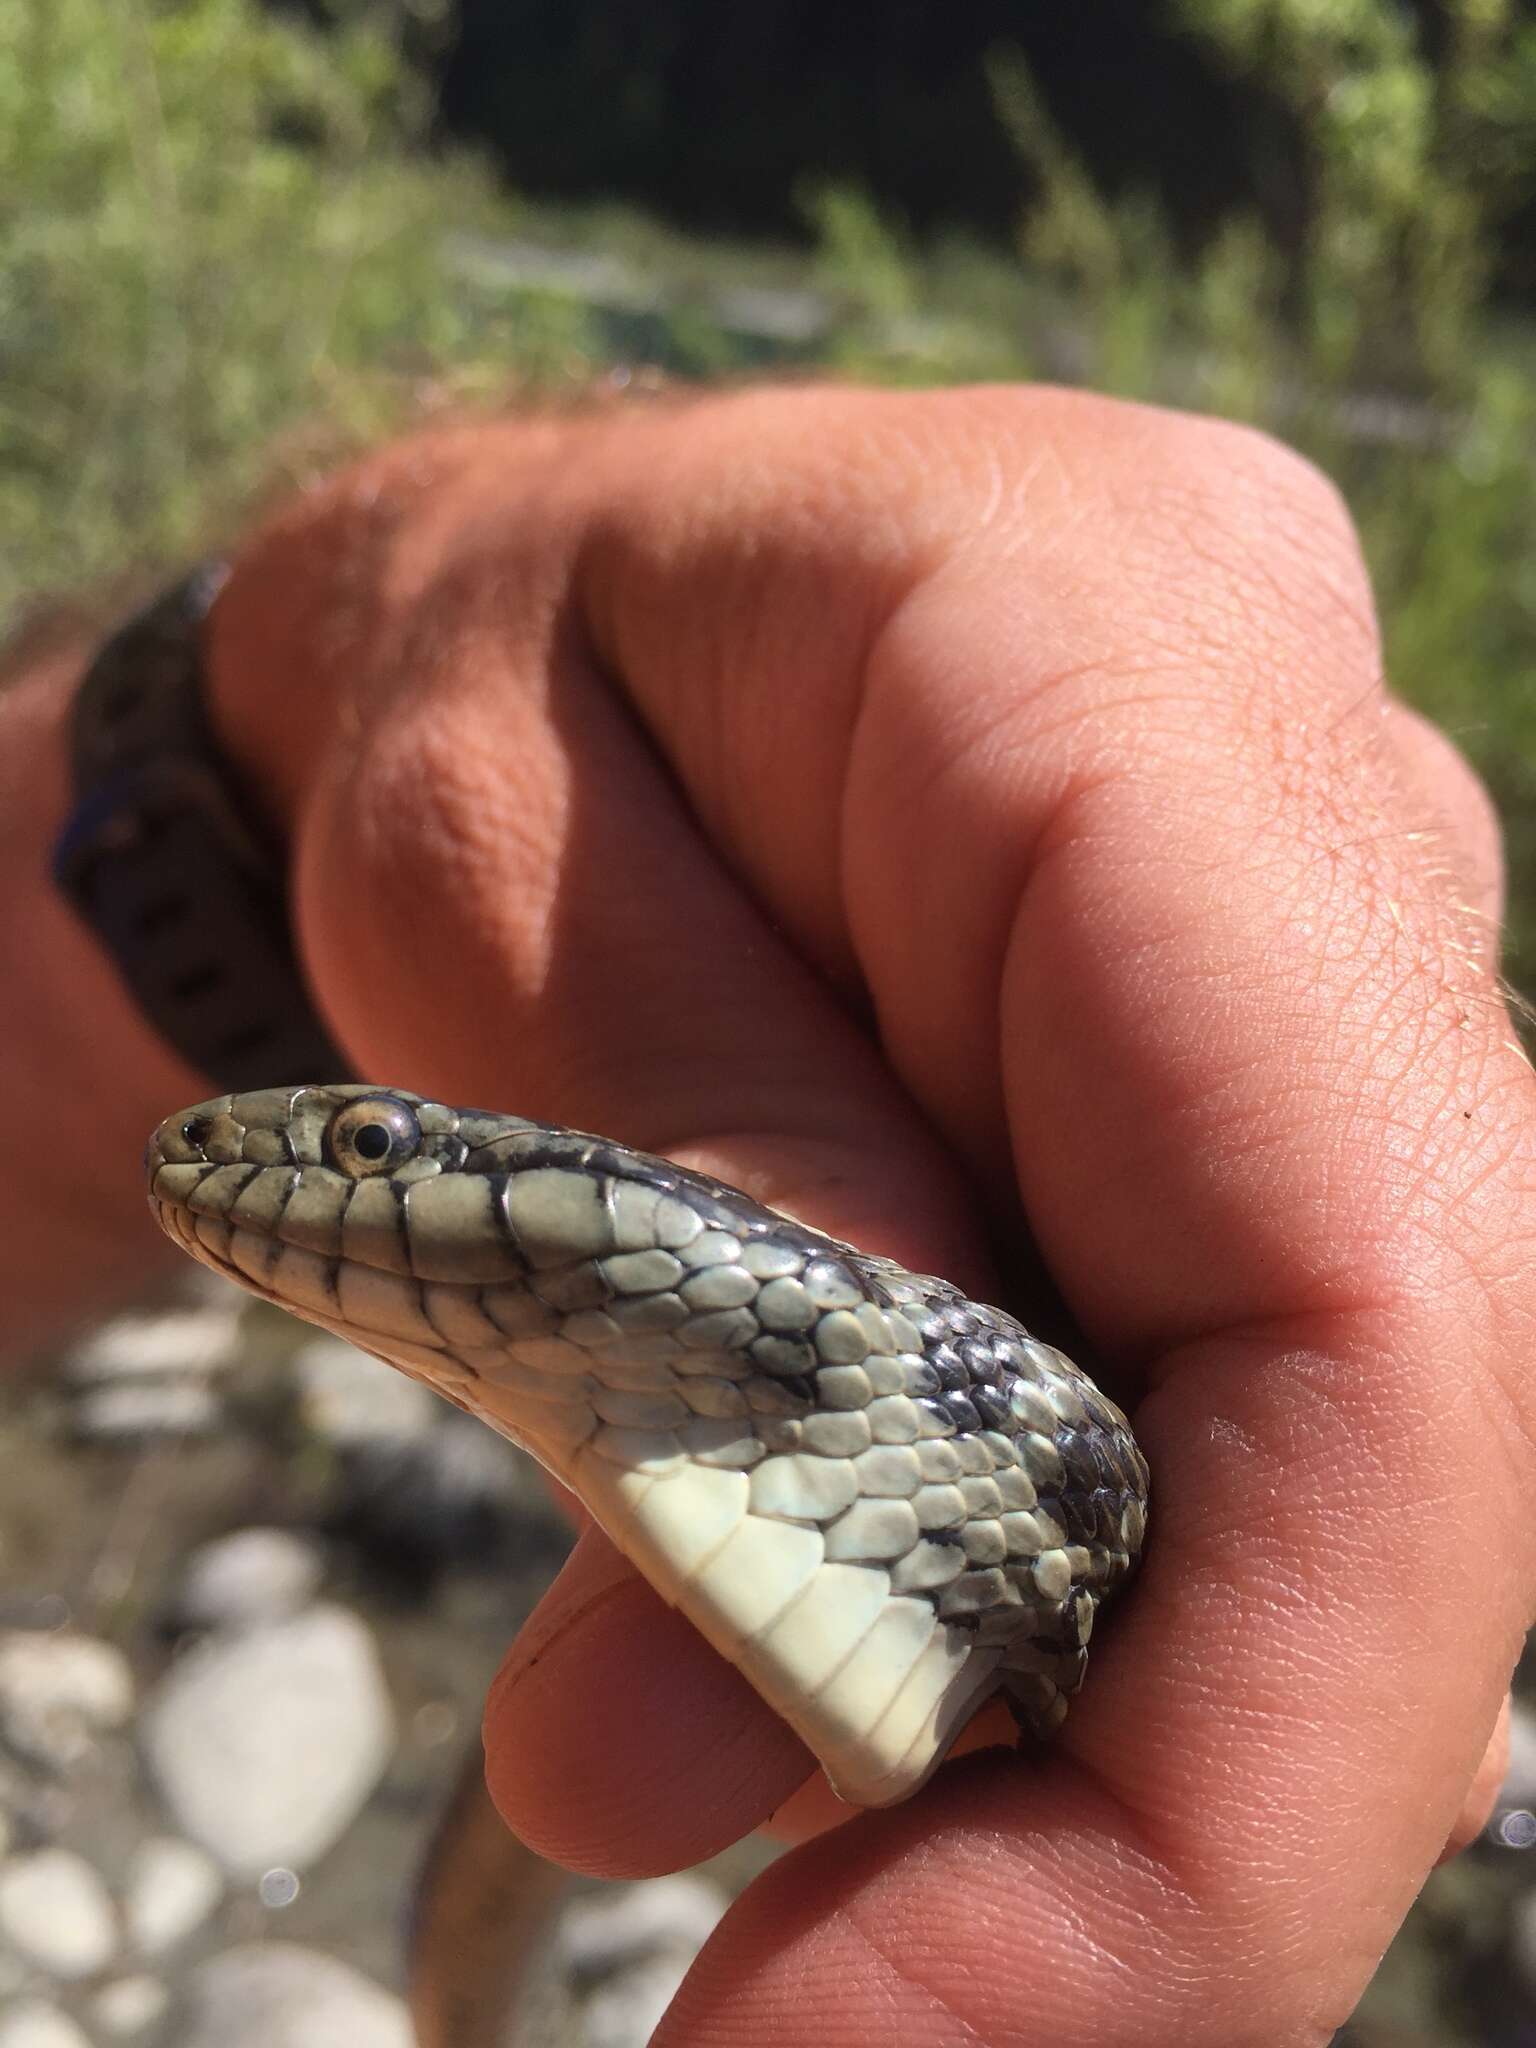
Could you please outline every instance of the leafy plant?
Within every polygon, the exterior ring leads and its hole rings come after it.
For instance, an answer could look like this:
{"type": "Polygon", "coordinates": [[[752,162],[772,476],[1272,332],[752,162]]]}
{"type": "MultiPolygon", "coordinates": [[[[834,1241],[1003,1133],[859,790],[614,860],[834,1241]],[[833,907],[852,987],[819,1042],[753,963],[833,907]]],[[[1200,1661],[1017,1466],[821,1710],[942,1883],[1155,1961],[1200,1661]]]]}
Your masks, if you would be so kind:
{"type": "Polygon", "coordinates": [[[121,569],[125,559],[168,560],[198,548],[269,474],[280,437],[297,427],[337,446],[378,433],[399,416],[419,380],[450,378],[473,356],[469,327],[442,259],[444,226],[492,207],[490,188],[468,168],[413,157],[425,112],[420,92],[379,23],[354,9],[323,37],[245,0],[0,0],[0,521],[8,540],[0,565],[0,618],[20,601],[121,569]]]}

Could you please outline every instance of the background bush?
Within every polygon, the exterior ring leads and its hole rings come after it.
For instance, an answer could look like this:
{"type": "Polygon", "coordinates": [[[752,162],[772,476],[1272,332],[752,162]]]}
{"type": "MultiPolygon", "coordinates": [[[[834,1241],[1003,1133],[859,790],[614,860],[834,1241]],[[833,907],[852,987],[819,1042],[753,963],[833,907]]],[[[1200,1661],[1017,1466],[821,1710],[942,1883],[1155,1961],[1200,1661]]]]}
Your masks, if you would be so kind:
{"type": "MultiPolygon", "coordinates": [[[[1017,165],[1017,254],[955,235],[917,245],[893,212],[860,187],[802,177],[785,196],[809,248],[706,244],[609,208],[534,209],[499,188],[483,165],[427,145],[435,107],[401,45],[429,53],[446,25],[429,5],[331,5],[320,23],[235,0],[0,0],[0,610],[203,548],[256,492],[431,405],[575,392],[606,376],[730,374],[780,364],[908,383],[1044,375],[1250,420],[1289,437],[1333,473],[1355,509],[1379,587],[1394,681],[1451,729],[1494,786],[1512,838],[1515,973],[1535,959],[1536,489],[1532,484],[1535,337],[1490,297],[1500,233],[1529,201],[1536,150],[1536,33],[1511,0],[1445,0],[1432,42],[1397,0],[1167,0],[1160,26],[1232,99],[1284,115],[1293,202],[1247,213],[1228,205],[1199,249],[1185,254],[1188,224],[1116,166],[1113,197],[1057,127],[1022,51],[999,43],[986,63],[995,134],[982,160],[1017,165]],[[602,287],[534,280],[498,252],[531,242],[583,254],[602,287]],[[811,306],[800,333],[758,332],[733,308],[749,286],[811,306]]],[[[660,8],[635,57],[634,92],[672,50],[688,10],[660,8]]],[[[576,8],[587,63],[618,63],[596,26],[605,10],[576,8]]]]}

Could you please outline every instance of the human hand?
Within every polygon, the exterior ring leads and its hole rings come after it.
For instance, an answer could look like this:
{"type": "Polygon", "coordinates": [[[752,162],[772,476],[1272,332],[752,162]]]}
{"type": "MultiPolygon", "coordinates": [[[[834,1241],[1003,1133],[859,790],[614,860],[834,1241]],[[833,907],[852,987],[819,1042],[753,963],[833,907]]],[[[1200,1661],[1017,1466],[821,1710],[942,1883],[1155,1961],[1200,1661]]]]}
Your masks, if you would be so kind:
{"type": "MultiPolygon", "coordinates": [[[[212,621],[215,716],[292,839],[300,943],[336,1033],[375,1078],[584,1127],[702,1166],[852,1241],[985,1292],[981,1217],[1022,1201],[1049,1268],[1133,1420],[1154,1472],[1153,1528],[1144,1574],[1095,1642],[1087,1688],[1044,1759],[988,1751],[951,1763],[917,1799],[790,1852],[740,1900],[696,1965],[657,2042],[798,2043],[1315,2043],[1344,2019],[1437,1851],[1476,1824],[1490,1738],[1531,1603],[1532,1406],[1522,1378],[1536,1301],[1530,1082],[1493,979],[1499,863],[1486,803],[1452,750],[1383,693],[1366,583],[1338,504],[1305,465],[1246,432],[1087,398],[1000,390],[913,397],[806,391],[431,437],[390,450],[293,507],[243,552],[212,621]]],[[[779,1809],[809,1773],[807,1754],[737,1677],[590,1533],[497,1681],[486,1725],[491,1783],[504,1814],[537,1848],[605,1875],[656,1871],[702,1857],[779,1809]]]]}

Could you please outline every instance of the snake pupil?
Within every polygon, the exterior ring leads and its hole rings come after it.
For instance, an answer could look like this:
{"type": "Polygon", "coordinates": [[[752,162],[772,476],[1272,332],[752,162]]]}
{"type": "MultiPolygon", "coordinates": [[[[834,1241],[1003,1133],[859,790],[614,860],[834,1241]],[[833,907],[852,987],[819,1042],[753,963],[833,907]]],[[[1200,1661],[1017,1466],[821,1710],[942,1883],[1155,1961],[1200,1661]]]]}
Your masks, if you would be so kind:
{"type": "Polygon", "coordinates": [[[195,1146],[202,1146],[211,1129],[211,1120],[204,1118],[190,1118],[181,1127],[181,1135],[186,1142],[195,1146]]]}
{"type": "Polygon", "coordinates": [[[387,1172],[414,1157],[423,1141],[419,1121],[408,1103],[395,1097],[370,1094],[364,1097],[345,1099],[332,1117],[325,1136],[325,1152],[331,1166],[355,1178],[387,1172]]]}

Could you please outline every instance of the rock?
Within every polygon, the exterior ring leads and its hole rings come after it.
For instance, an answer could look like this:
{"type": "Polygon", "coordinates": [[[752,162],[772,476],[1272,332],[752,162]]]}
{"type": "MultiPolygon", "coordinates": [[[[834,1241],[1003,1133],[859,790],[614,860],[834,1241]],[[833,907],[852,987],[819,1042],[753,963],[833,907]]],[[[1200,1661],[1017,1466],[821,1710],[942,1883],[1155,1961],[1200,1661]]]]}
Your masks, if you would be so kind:
{"type": "Polygon", "coordinates": [[[148,1702],[141,1725],[150,1767],[182,1831],[207,1849],[229,1873],[253,1878],[277,1864],[301,1871],[322,1855],[348,1827],[389,1762],[393,1720],[372,1639],[362,1621],[336,1604],[318,1604],[289,1619],[207,1639],[174,1664],[148,1702]]]}
{"type": "Polygon", "coordinates": [[[534,1462],[473,1418],[434,1402],[438,1412],[431,1428],[413,1441],[380,1440],[359,1445],[346,1456],[335,1522],[375,1562],[421,1588],[456,1561],[472,1561],[480,1567],[515,1548],[521,1560],[537,1552],[553,1564],[569,1545],[570,1531],[559,1519],[534,1462]]]}
{"type": "Polygon", "coordinates": [[[125,1877],[123,1907],[128,1940],[141,1956],[156,1956],[183,1940],[208,1918],[220,1900],[224,1887],[222,1875],[210,1856],[190,1842],[159,1835],[143,1841],[134,1852],[125,1877]]]}
{"type": "Polygon", "coordinates": [[[213,1306],[168,1313],[125,1316],[109,1320],[73,1349],[61,1363],[65,1378],[78,1385],[135,1380],[151,1376],[216,1373],[231,1364],[238,1355],[240,1312],[238,1296],[226,1307],[213,1306]]]}
{"type": "Polygon", "coordinates": [[[439,1515],[465,1523],[467,1538],[471,1526],[482,1519],[549,1521],[555,1517],[548,1493],[534,1460],[472,1416],[443,1407],[433,1431],[418,1447],[423,1505],[439,1515]]]}
{"type": "Polygon", "coordinates": [[[292,1364],[300,1396],[301,1412],[309,1426],[339,1450],[382,1442],[410,1442],[432,1427],[440,1403],[426,1387],[339,1339],[323,1336],[309,1340],[295,1353],[292,1364]]]}
{"type": "Polygon", "coordinates": [[[51,1768],[64,1770],[90,1753],[100,1733],[124,1725],[132,1711],[134,1695],[132,1674],[126,1659],[110,1644],[82,1634],[9,1631],[0,1636],[0,1733],[15,1750],[51,1768]]]}
{"type": "Polygon", "coordinates": [[[92,2048],[88,2038],[74,2022],[52,2005],[40,1999],[27,1999],[16,2003],[0,2015],[0,2048],[92,2048]]]}
{"type": "Polygon", "coordinates": [[[111,1898],[95,1870],[79,1855],[53,1846],[13,1857],[0,1867],[0,1936],[26,1961],[57,1979],[71,1981],[93,1975],[110,1961],[118,1949],[118,1929],[111,1898]]]}
{"type": "Polygon", "coordinates": [[[341,2048],[412,2048],[414,2034],[404,2004],[336,1959],[294,1944],[271,1942],[231,1949],[198,1968],[189,1979],[187,2020],[178,2036],[178,2048],[341,2048]]]}
{"type": "MultiPolygon", "coordinates": [[[[0,1856],[16,1848],[53,1840],[65,1830],[82,1797],[90,1800],[99,1796],[101,1787],[78,1775],[67,1780],[52,1770],[21,1771],[0,1758],[0,1856]]],[[[0,1740],[4,1733],[4,1718],[0,1715],[0,1740]]]]}
{"type": "Polygon", "coordinates": [[[1498,1805],[1505,1808],[1519,1807],[1536,1810],[1536,1713],[1519,1699],[1511,1700],[1509,1759],[1504,1782],[1500,1790],[1498,1805]]]}
{"type": "Polygon", "coordinates": [[[99,2032],[115,2038],[127,2038],[144,2032],[162,2019],[169,2007],[169,1994],[165,1985],[158,1979],[144,1973],[123,1977],[103,1986],[91,2000],[90,2015],[99,2032]]]}
{"type": "Polygon", "coordinates": [[[236,1531],[200,1546],[188,1559],[170,1609],[181,1626],[204,1628],[242,1628],[288,1617],[309,1603],[319,1589],[325,1567],[320,1552],[311,1540],[282,1528],[252,1527],[236,1531]]]}
{"type": "Polygon", "coordinates": [[[221,1405],[206,1386],[186,1381],[127,1381],[121,1384],[96,1387],[81,1395],[70,1410],[70,1422],[77,1436],[97,1442],[125,1443],[163,1436],[209,1435],[221,1423],[221,1405]]]}
{"type": "Polygon", "coordinates": [[[645,2048],[693,1960],[723,1914],[727,1902],[714,1887],[692,1877],[680,1875],[617,1887],[603,1894],[575,1899],[563,1913],[556,1935],[557,1951],[577,1983],[588,1987],[580,2015],[585,2048],[645,2048]]]}
{"type": "Polygon", "coordinates": [[[617,1972],[590,1995],[582,2008],[580,2021],[584,2048],[646,2048],[688,1970],[689,1961],[659,1956],[617,1972]]]}
{"type": "Polygon", "coordinates": [[[602,1894],[574,1899],[562,1914],[556,1935],[559,1952],[567,1968],[577,1976],[597,1981],[614,1971],[670,1951],[692,1959],[712,1933],[726,1909],[726,1900],[715,1887],[685,1874],[622,1885],[602,1894]]]}

